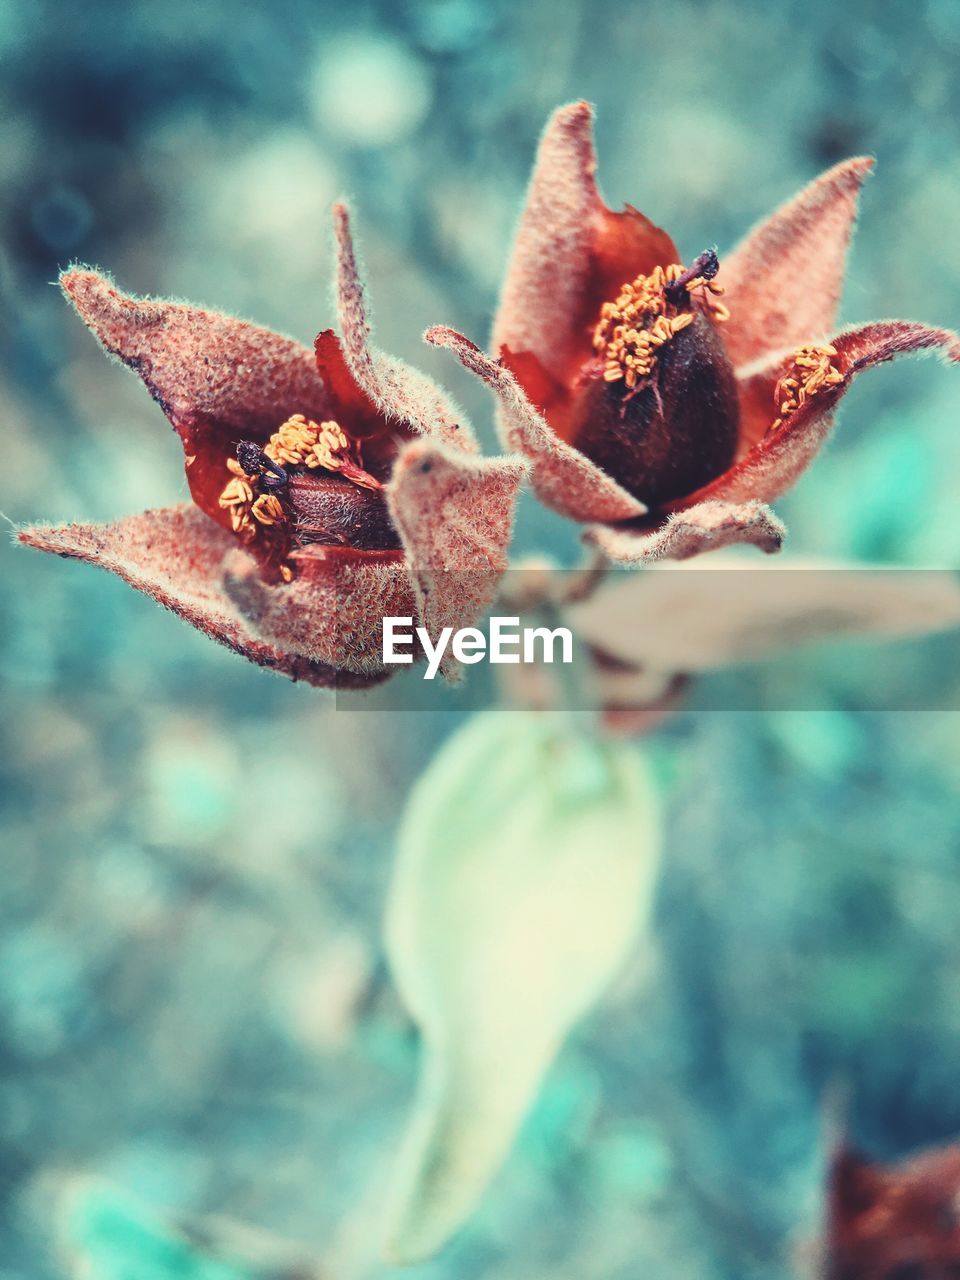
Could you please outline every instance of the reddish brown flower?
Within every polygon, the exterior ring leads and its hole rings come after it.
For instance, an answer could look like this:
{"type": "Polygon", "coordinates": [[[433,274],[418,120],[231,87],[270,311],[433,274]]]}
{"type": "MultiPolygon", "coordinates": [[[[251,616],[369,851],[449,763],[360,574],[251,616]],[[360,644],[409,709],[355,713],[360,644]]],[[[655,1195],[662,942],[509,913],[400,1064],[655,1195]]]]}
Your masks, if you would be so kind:
{"type": "Polygon", "coordinates": [[[381,632],[384,615],[414,616],[432,632],[443,625],[468,625],[492,600],[506,561],[516,495],[527,468],[522,459],[481,459],[470,426],[447,397],[424,375],[373,347],[346,211],[334,209],[340,337],[328,329],[317,337],[314,351],[269,330],[185,304],[130,298],[93,270],[71,269],[61,279],[62,288],[107,351],[138,373],[182,440],[192,502],[98,526],[26,527],[19,536],[28,545],[102,565],[252,661],[317,685],[360,685],[382,679],[381,632]]]}
{"type": "Polygon", "coordinates": [[[952,1280],[960,1274],[960,1146],[955,1144],[924,1152],[897,1164],[885,1165],[869,1162],[845,1144],[833,1158],[830,1179],[824,1280],[952,1280]]]}
{"type": "Polygon", "coordinates": [[[503,440],[532,459],[534,485],[542,501],[574,520],[593,523],[585,536],[614,561],[633,564],[664,558],[680,559],[733,542],[750,542],[769,552],[780,548],[785,528],[766,504],[790,487],[811,461],[830,429],[837,404],[860,371],[899,355],[931,348],[960,361],[960,341],[953,333],[903,321],[880,321],[831,334],[860,187],[873,162],[858,157],[829,170],[757,228],[726,258],[708,249],[685,267],[670,237],[630,205],[618,214],[607,207],[596,186],[591,108],[581,102],[560,109],[547,124],[493,331],[493,359],[452,329],[434,328],[427,338],[453,349],[465,365],[487,382],[498,397],[503,440]]]}

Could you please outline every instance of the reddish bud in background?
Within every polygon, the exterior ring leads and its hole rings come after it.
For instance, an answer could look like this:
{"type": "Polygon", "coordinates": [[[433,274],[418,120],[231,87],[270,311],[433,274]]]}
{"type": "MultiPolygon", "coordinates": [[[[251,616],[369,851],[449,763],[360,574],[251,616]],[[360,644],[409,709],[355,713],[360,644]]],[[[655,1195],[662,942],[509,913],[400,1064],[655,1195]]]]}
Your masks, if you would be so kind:
{"type": "Polygon", "coordinates": [[[826,1251],[823,1274],[826,1280],[952,1280],[960,1274],[960,1145],[953,1144],[930,1150],[891,1165],[870,1162],[848,1145],[843,1143],[833,1158],[830,1173],[826,1251]]]}

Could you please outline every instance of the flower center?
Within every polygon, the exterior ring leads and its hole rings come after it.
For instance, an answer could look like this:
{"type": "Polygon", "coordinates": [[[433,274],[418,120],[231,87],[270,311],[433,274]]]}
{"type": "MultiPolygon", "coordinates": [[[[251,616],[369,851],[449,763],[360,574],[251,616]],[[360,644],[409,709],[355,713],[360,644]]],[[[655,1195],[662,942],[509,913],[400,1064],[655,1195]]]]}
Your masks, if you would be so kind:
{"type": "MultiPolygon", "coordinates": [[[[229,513],[232,530],[248,542],[269,528],[283,534],[284,546],[315,542],[363,546],[369,539],[376,545],[394,545],[395,539],[382,498],[383,483],[363,468],[359,442],[353,440],[335,420],[316,423],[300,413],[286,419],[263,447],[254,441],[241,441],[237,446],[237,456],[224,460],[230,477],[219,496],[218,505],[229,513]]],[[[288,582],[293,572],[284,564],[279,571],[288,582]]]]}
{"type": "Polygon", "coordinates": [[[715,281],[719,263],[715,250],[706,250],[688,269],[676,263],[665,267],[658,266],[648,275],[641,275],[623,285],[615,300],[603,304],[593,334],[593,346],[603,364],[603,380],[610,383],[622,381],[630,391],[643,388],[653,374],[661,348],[695,319],[690,297],[694,294],[716,321],[726,320],[730,313],[715,297],[724,291],[715,281]]]}
{"type": "Polygon", "coordinates": [[[318,424],[299,413],[287,419],[271,437],[263,451],[267,458],[280,466],[305,467],[311,470],[322,469],[343,474],[348,479],[362,487],[376,490],[382,488],[380,482],[362,468],[359,444],[352,442],[340,425],[332,420],[318,424]]]}
{"type": "Polygon", "coordinates": [[[789,370],[777,381],[774,393],[774,399],[778,416],[769,428],[770,432],[780,427],[786,419],[809,399],[826,388],[837,385],[843,381],[843,375],[833,362],[839,353],[834,347],[827,345],[819,346],[811,345],[800,348],[793,356],[789,370]]]}

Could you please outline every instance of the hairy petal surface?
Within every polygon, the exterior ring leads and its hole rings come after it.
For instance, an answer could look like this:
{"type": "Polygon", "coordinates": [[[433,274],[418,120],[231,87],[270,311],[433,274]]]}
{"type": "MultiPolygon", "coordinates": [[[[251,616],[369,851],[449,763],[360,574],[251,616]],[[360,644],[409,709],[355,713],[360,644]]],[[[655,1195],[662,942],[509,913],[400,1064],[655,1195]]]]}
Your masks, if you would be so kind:
{"type": "Polygon", "coordinates": [[[254,572],[253,561],[236,547],[236,541],[189,503],[148,512],[103,525],[75,524],[58,527],[31,526],[20,530],[19,540],[29,546],[95,564],[114,573],[215,640],[257,664],[320,687],[357,686],[371,682],[338,672],[335,667],[276,639],[267,639],[257,634],[224,587],[223,562],[228,554],[245,558],[254,572]]]}
{"type": "Polygon", "coordinates": [[[354,380],[387,419],[407,426],[417,434],[434,436],[462,450],[476,452],[478,447],[471,426],[454,403],[429,377],[398,359],[380,352],[370,341],[371,326],[368,318],[363,284],[358,270],[347,207],[338,203],[334,208],[334,227],[337,263],[336,296],[343,357],[354,380]]]}
{"type": "Polygon", "coordinates": [[[433,441],[422,440],[406,445],[398,457],[387,493],[390,514],[401,538],[415,586],[419,616],[433,637],[445,626],[461,627],[470,624],[491,605],[505,569],[517,496],[528,471],[525,461],[515,458],[480,459],[433,441]]]}
{"type": "Polygon", "coordinates": [[[309,349],[294,340],[223,314],[179,303],[139,298],[120,292],[107,276],[79,267],[61,275],[61,288],[104,348],[139,375],[180,436],[186,457],[188,482],[196,504],[224,527],[229,527],[229,516],[216,505],[224,483],[224,458],[232,453],[238,438],[265,439],[291,411],[302,412],[320,421],[329,415],[329,399],[309,349]]]}
{"type": "MultiPolygon", "coordinates": [[[[844,381],[810,398],[773,431],[767,430],[733,467],[675,507],[684,510],[707,500],[741,502],[752,498],[770,502],[791,487],[810,464],[832,428],[836,406],[860,372],[899,356],[928,352],[960,364],[960,338],[954,333],[913,322],[890,320],[849,327],[828,341],[838,351],[836,362],[844,381]]],[[[764,402],[769,405],[770,421],[774,414],[773,392],[777,381],[791,361],[792,353],[780,353],[740,376],[741,412],[750,419],[749,432],[758,434],[764,402]]]]}
{"type": "Polygon", "coordinates": [[[593,112],[588,103],[582,101],[559,108],[550,119],[542,137],[491,337],[494,352],[507,345],[515,352],[531,351],[555,377],[566,377],[583,356],[578,351],[584,344],[584,327],[606,297],[613,296],[621,284],[656,265],[679,260],[670,237],[630,206],[620,214],[609,209],[599,194],[595,178],[597,164],[593,140],[593,112]]]}
{"type": "Polygon", "coordinates": [[[266,583],[249,555],[236,548],[223,561],[225,591],[256,635],[266,641],[293,648],[315,661],[361,676],[376,676],[387,671],[382,660],[382,621],[385,616],[411,616],[415,613],[414,591],[401,552],[358,552],[348,548],[312,545],[291,554],[288,561],[295,574],[292,583],[266,583]]]}
{"type": "Polygon", "coordinates": [[[517,351],[530,350],[558,374],[564,369],[573,334],[562,330],[579,311],[579,300],[588,279],[595,218],[601,203],[595,179],[597,164],[592,135],[593,112],[586,102],[578,102],[556,110],[547,124],[539,147],[491,338],[495,352],[504,344],[517,351]]]}
{"type": "Polygon", "coordinates": [[[731,317],[722,330],[725,346],[735,368],[758,359],[766,353],[799,346],[821,337],[833,327],[842,289],[847,253],[856,217],[860,189],[874,162],[866,156],[843,161],[821,175],[781,208],[753,229],[730,256],[723,260],[721,277],[731,317]]]}
{"type": "Polygon", "coordinates": [[[624,520],[645,514],[647,508],[578,450],[559,438],[544,418],[533,406],[511,370],[486,355],[473,343],[455,330],[438,325],[426,332],[426,341],[451,349],[468,369],[485,381],[500,401],[503,432],[506,446],[527,456],[532,464],[532,483],[540,501],[573,520],[624,520]]]}
{"type": "Polygon", "coordinates": [[[758,501],[752,500],[740,504],[717,501],[706,501],[669,517],[661,527],[651,531],[617,529],[601,525],[587,528],[583,540],[599,549],[611,562],[631,566],[645,565],[660,560],[682,560],[727,546],[742,543],[754,545],[768,554],[779,551],[786,533],[785,527],[769,507],[758,501]]]}

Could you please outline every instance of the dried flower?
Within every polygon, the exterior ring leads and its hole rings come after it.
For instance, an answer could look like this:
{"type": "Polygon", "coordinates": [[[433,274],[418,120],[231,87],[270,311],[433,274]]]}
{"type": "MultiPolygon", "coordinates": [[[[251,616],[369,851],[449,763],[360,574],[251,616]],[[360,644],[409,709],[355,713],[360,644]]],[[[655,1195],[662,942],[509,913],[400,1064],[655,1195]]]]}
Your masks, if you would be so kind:
{"type": "Polygon", "coordinates": [[[453,329],[434,328],[427,339],[452,349],[497,394],[502,438],[533,461],[533,484],[542,501],[572,519],[592,523],[585,536],[612,561],[635,565],[662,558],[681,559],[730,543],[750,542],[768,552],[779,550],[786,530],[767,504],[789,488],[809,464],[831,428],[835,408],[858,372],[902,354],[932,349],[960,362],[960,340],[951,332],[897,320],[850,327],[831,337],[860,187],[873,162],[859,157],[836,165],[760,225],[726,258],[708,249],[685,268],[671,238],[630,205],[617,214],[606,206],[596,186],[591,108],[582,102],[558,110],[543,137],[493,332],[493,359],[453,329]]]}
{"type": "Polygon", "coordinates": [[[106,277],[87,269],[70,269],[61,279],[62,288],[108,352],[138,373],[182,440],[192,502],[97,526],[29,527],[19,537],[30,546],[101,564],[219,641],[261,665],[318,685],[363,685],[385,678],[381,657],[381,623],[385,614],[414,615],[429,629],[467,624],[491,602],[506,561],[515,499],[527,465],[521,460],[479,458],[471,428],[448,398],[424,375],[373,347],[345,207],[334,207],[340,337],[328,329],[317,337],[314,352],[289,338],[221,314],[178,303],[137,299],[120,293],[106,277]]]}

